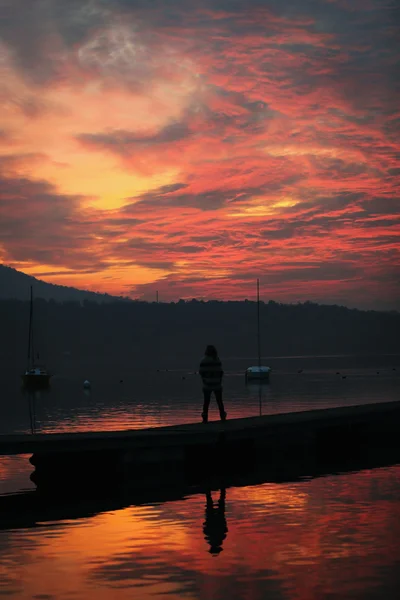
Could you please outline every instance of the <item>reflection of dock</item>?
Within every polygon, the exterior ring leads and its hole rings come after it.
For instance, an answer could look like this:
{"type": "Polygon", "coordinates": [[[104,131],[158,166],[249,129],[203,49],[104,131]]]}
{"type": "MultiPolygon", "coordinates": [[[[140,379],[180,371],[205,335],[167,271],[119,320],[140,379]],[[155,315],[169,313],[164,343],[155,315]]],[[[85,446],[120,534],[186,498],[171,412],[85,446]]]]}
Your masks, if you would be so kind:
{"type": "Polygon", "coordinates": [[[145,482],[158,486],[172,478],[178,481],[203,470],[225,472],[249,465],[256,459],[266,460],[272,465],[284,465],[290,462],[304,463],[315,469],[340,457],[355,458],[370,454],[376,448],[397,448],[400,419],[400,402],[353,406],[231,420],[224,423],[193,424],[124,431],[0,436],[0,454],[33,454],[30,460],[36,469],[32,479],[39,485],[53,485],[65,482],[91,485],[103,481],[110,483],[114,479],[128,474],[136,479],[139,485],[145,482]]]}
{"type": "Polygon", "coordinates": [[[80,519],[94,516],[101,513],[123,509],[133,506],[152,505],[183,500],[189,496],[197,494],[205,494],[207,499],[211,491],[225,489],[266,484],[289,483],[336,473],[351,472],[394,465],[400,462],[400,446],[396,449],[375,449],[373,454],[350,460],[347,456],[339,456],[327,466],[313,466],[306,462],[292,461],[273,463],[256,461],[240,469],[223,474],[200,474],[190,477],[191,481],[175,481],[172,476],[171,481],[160,487],[155,480],[150,487],[135,479],[124,479],[115,481],[109,486],[106,478],[102,478],[95,486],[83,488],[66,479],[64,487],[52,486],[39,487],[35,490],[0,497],[0,530],[34,527],[41,523],[80,519]]]}

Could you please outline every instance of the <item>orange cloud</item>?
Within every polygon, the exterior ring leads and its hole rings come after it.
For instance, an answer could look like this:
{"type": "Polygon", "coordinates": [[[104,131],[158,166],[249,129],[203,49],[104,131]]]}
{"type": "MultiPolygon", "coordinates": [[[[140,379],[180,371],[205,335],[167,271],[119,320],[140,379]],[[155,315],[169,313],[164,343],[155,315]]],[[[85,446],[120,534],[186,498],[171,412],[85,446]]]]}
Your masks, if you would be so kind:
{"type": "Polygon", "coordinates": [[[339,0],[315,6],[290,2],[286,8],[270,0],[243,8],[237,4],[203,2],[194,9],[177,0],[168,11],[157,2],[151,11],[132,2],[116,2],[108,8],[93,3],[80,10],[72,5],[51,14],[44,5],[35,12],[22,0],[31,22],[29,34],[16,14],[3,32],[0,95],[0,152],[1,194],[0,259],[30,273],[47,271],[51,281],[143,297],[153,289],[164,289],[165,298],[190,297],[240,298],[252,292],[248,278],[262,277],[267,295],[282,301],[309,299],[330,302],[339,299],[356,306],[369,297],[369,307],[399,308],[399,290],[393,268],[398,267],[399,115],[395,81],[397,31],[390,10],[371,0],[368,14],[356,3],[351,10],[339,0]]]}

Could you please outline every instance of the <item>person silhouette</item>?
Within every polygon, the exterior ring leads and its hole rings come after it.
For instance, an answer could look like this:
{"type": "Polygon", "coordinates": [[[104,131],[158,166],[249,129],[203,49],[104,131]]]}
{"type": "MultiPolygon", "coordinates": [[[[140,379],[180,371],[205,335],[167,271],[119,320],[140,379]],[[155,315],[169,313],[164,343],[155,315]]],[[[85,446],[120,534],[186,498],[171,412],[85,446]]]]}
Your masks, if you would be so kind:
{"type": "Polygon", "coordinates": [[[225,515],[225,504],[226,492],[224,488],[221,488],[220,495],[217,505],[215,507],[210,489],[206,493],[205,521],[203,525],[203,530],[205,539],[210,546],[209,553],[216,556],[222,552],[222,545],[228,531],[225,515]]]}
{"type": "Polygon", "coordinates": [[[202,380],[204,401],[203,406],[202,418],[204,423],[208,423],[208,412],[212,393],[214,392],[219,410],[221,420],[225,421],[227,416],[222,399],[222,379],[224,374],[217,350],[214,345],[208,345],[205,350],[205,354],[200,364],[199,371],[202,380]]]}

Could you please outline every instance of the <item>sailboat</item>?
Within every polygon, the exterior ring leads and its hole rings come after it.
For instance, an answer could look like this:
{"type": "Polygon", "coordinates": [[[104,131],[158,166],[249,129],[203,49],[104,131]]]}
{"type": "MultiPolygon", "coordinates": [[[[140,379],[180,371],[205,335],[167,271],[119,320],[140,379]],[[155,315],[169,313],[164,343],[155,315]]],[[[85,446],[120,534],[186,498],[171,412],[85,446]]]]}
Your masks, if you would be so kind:
{"type": "Polygon", "coordinates": [[[22,377],[23,385],[27,388],[42,389],[48,387],[51,375],[48,372],[44,366],[40,366],[34,362],[35,360],[33,338],[33,289],[31,285],[30,298],[30,314],[29,323],[28,346],[28,365],[26,370],[22,377]]]}
{"type": "Polygon", "coordinates": [[[261,352],[260,329],[260,311],[259,288],[259,279],[257,279],[257,335],[258,357],[258,365],[249,367],[246,369],[245,376],[245,381],[268,381],[270,376],[271,368],[267,366],[261,366],[261,352]]]}

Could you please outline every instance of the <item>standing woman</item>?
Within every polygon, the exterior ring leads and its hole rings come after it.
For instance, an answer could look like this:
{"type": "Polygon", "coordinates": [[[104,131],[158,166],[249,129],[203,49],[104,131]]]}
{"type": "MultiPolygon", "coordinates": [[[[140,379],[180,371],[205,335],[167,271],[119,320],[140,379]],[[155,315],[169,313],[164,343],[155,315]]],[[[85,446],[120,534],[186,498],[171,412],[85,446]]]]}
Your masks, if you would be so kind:
{"type": "Polygon", "coordinates": [[[200,364],[199,372],[202,379],[204,400],[202,417],[204,423],[208,423],[208,411],[212,392],[214,392],[220,414],[221,421],[225,421],[227,416],[224,407],[222,397],[222,380],[224,372],[216,349],[214,345],[208,345],[205,351],[205,355],[200,364]]]}

